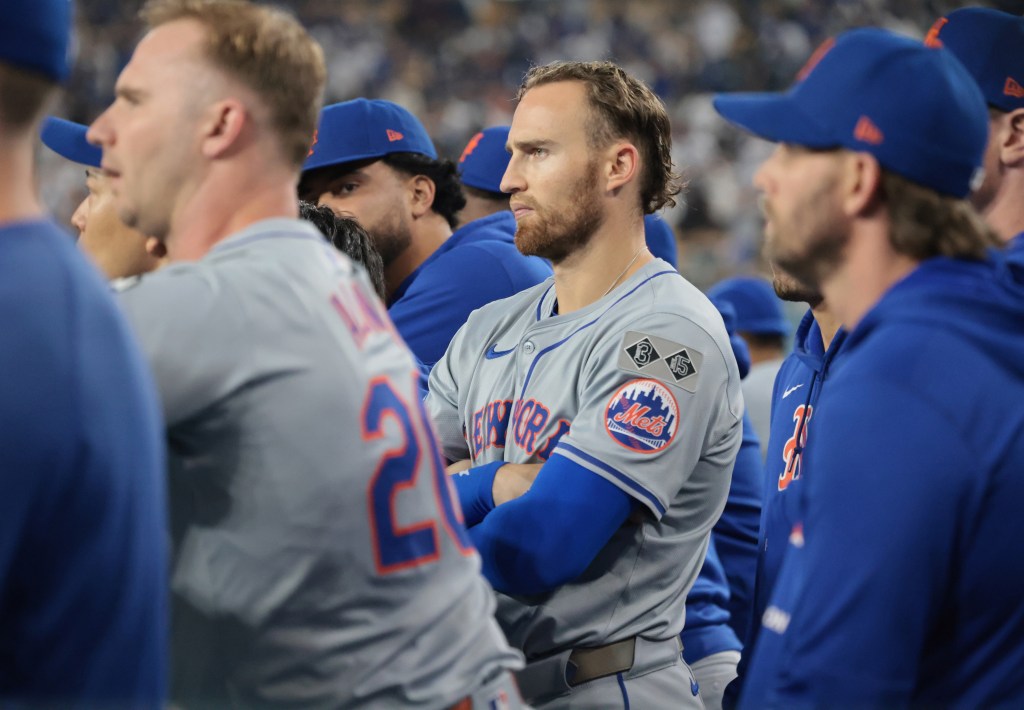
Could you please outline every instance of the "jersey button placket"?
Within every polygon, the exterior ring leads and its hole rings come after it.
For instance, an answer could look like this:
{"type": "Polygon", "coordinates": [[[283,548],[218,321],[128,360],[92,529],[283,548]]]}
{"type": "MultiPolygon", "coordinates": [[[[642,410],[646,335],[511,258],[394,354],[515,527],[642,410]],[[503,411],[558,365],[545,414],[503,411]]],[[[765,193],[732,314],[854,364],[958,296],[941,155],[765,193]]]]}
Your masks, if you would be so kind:
{"type": "Polygon", "coordinates": [[[536,348],[533,342],[528,340],[523,344],[522,351],[524,354],[529,355],[533,353],[536,348]]]}

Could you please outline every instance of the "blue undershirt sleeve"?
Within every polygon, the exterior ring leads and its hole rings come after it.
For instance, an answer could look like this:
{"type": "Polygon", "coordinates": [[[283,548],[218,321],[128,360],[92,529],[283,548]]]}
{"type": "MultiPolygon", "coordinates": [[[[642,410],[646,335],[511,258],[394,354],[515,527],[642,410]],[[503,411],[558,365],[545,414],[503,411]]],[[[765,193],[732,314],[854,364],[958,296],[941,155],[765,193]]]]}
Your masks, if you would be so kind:
{"type": "Polygon", "coordinates": [[[498,506],[469,532],[481,556],[483,574],[496,590],[507,594],[532,595],[549,592],[582,574],[613,535],[626,521],[635,504],[633,498],[610,482],[563,456],[555,454],[543,465],[532,486],[523,496],[498,506]]]}
{"type": "Polygon", "coordinates": [[[489,512],[494,509],[493,490],[493,485],[498,469],[507,462],[497,461],[468,469],[451,475],[457,492],[464,517],[464,521],[467,528],[472,527],[480,523],[489,512]]]}

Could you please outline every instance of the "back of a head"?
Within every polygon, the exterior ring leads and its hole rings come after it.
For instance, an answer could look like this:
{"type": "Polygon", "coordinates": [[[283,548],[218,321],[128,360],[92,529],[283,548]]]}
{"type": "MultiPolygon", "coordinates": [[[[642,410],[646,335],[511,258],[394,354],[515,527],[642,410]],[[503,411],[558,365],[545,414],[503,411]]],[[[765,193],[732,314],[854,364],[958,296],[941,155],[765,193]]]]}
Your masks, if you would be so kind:
{"type": "Polygon", "coordinates": [[[299,217],[314,225],[334,247],[365,268],[368,273],[375,292],[383,301],[386,297],[382,258],[374,246],[371,237],[355,219],[339,216],[329,206],[319,206],[306,201],[299,201],[299,217]]]}
{"type": "Polygon", "coordinates": [[[69,73],[68,53],[70,41],[72,5],[68,0],[0,0],[0,9],[3,19],[0,23],[0,130],[5,135],[29,135],[45,112],[47,103],[57,86],[69,73]]]}
{"type": "Polygon", "coordinates": [[[201,24],[205,32],[204,55],[213,65],[257,95],[267,111],[271,130],[278,138],[283,159],[296,168],[302,164],[310,150],[322,101],[326,72],[322,49],[296,19],[282,10],[241,0],[151,0],[142,8],[141,15],[149,30],[177,20],[190,19],[201,24]]]}
{"type": "Polygon", "coordinates": [[[641,156],[640,196],[643,213],[649,214],[665,206],[674,206],[674,198],[682,189],[680,177],[673,171],[671,126],[664,104],[649,87],[612,62],[604,61],[560,61],[532,68],[527,74],[518,92],[518,99],[533,87],[559,82],[581,82],[586,86],[591,115],[590,133],[593,145],[603,148],[617,139],[628,138],[637,148],[641,156]]]}

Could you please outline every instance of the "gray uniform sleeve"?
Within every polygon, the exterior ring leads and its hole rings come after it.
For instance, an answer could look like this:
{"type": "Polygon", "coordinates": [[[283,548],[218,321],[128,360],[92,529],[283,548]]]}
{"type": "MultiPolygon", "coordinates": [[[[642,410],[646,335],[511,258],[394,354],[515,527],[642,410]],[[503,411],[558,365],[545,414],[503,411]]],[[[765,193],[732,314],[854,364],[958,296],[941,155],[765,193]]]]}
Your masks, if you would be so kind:
{"type": "MultiPolygon", "coordinates": [[[[646,506],[659,519],[702,458],[734,459],[741,440],[742,401],[736,364],[722,354],[722,338],[715,338],[699,325],[677,314],[647,314],[622,329],[608,332],[588,357],[580,384],[580,407],[568,433],[553,450],[603,477],[646,506]]],[[[731,463],[725,460],[725,476],[731,471],[731,463]]]]}
{"type": "Polygon", "coordinates": [[[459,354],[462,349],[468,324],[464,324],[454,336],[445,353],[431,370],[425,404],[428,413],[434,424],[441,446],[443,455],[450,461],[457,461],[470,458],[470,453],[461,421],[459,395],[460,397],[459,378],[460,369],[459,354]]]}
{"type": "Polygon", "coordinates": [[[155,376],[167,425],[174,426],[220,400],[248,377],[249,368],[239,360],[238,342],[248,342],[240,327],[244,320],[237,315],[245,309],[245,304],[237,303],[233,293],[223,291],[207,269],[199,264],[183,264],[169,267],[143,278],[117,295],[130,321],[155,376]],[[233,308],[236,317],[227,317],[233,308]]]}

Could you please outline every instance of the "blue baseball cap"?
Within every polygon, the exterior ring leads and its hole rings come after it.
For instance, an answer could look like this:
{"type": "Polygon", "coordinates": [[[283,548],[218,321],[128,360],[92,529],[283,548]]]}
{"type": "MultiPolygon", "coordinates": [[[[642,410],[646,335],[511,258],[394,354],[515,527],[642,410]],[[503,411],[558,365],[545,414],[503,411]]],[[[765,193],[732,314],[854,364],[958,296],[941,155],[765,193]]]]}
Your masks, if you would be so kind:
{"type": "Polygon", "coordinates": [[[415,153],[434,159],[438,158],[436,150],[422,123],[405,108],[387,100],[370,100],[361,98],[323,107],[311,150],[303,166],[303,171],[363,160],[383,157],[388,154],[404,152],[415,153]]]}
{"type": "Polygon", "coordinates": [[[510,161],[511,155],[505,148],[511,126],[495,126],[483,130],[472,137],[462,153],[458,163],[458,167],[462,183],[471,187],[495,193],[501,193],[500,184],[510,161]]]}
{"type": "Polygon", "coordinates": [[[964,8],[950,13],[936,22],[925,38],[925,44],[932,47],[944,47],[957,57],[976,81],[988,104],[1004,111],[1010,111],[1024,107],[1024,18],[993,9],[981,8],[964,8]]]}
{"type": "Polygon", "coordinates": [[[56,82],[65,80],[70,72],[69,51],[73,9],[71,0],[0,0],[0,13],[3,17],[0,27],[0,61],[11,66],[40,74],[56,82]]]}
{"type": "Polygon", "coordinates": [[[958,198],[967,197],[979,175],[988,136],[988,113],[982,93],[960,62],[948,52],[882,29],[866,28],[849,31],[819,46],[788,91],[780,93],[752,93],[715,96],[715,109],[728,120],[768,140],[814,148],[844,148],[873,155],[883,167],[915,183],[958,198]]]}
{"type": "Polygon", "coordinates": [[[102,149],[89,143],[86,139],[87,126],[74,122],[59,118],[48,116],[43,121],[40,132],[40,136],[43,143],[54,152],[73,162],[96,168],[101,167],[102,149]]]}
{"type": "Polygon", "coordinates": [[[791,328],[782,310],[782,304],[768,280],[756,277],[741,276],[722,280],[707,291],[708,298],[719,307],[719,311],[724,313],[723,304],[730,305],[735,313],[735,330],[761,335],[773,335],[786,336],[790,334],[791,328]]]}

